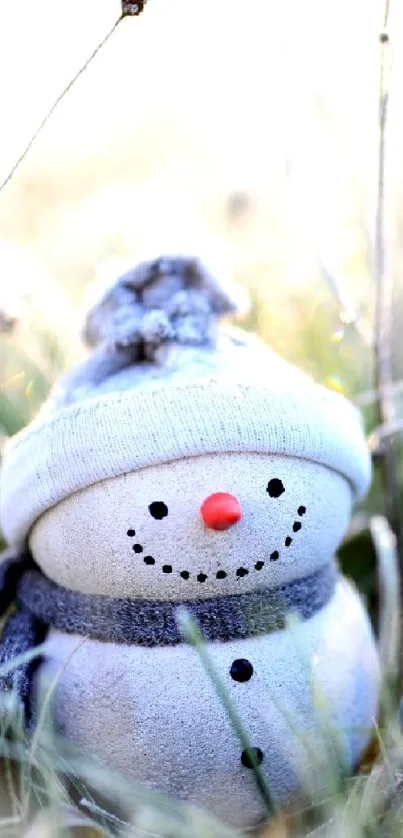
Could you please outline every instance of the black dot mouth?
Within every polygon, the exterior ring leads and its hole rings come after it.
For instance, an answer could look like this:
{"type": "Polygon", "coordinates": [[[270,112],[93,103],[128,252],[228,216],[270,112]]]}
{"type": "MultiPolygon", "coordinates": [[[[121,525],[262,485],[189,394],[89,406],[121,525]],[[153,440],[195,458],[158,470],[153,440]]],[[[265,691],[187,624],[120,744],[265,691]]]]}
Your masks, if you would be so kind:
{"type": "Polygon", "coordinates": [[[139,544],[135,543],[132,548],[135,553],[139,553],[143,552],[143,547],[139,544]]]}
{"type": "MultiPolygon", "coordinates": [[[[250,569],[242,566],[236,568],[235,575],[237,580],[244,578],[250,573],[250,569]]],[[[260,572],[265,568],[266,563],[263,559],[255,562],[252,570],[260,572]]],[[[208,574],[198,570],[196,578],[200,584],[204,584],[208,579],[208,574]]],[[[225,580],[228,576],[228,572],[220,568],[214,575],[217,580],[225,580]]],[[[153,556],[147,555],[143,557],[143,562],[148,566],[156,566],[156,561],[153,556]]],[[[185,581],[188,581],[192,575],[188,569],[179,570],[179,577],[185,581]]],[[[164,563],[161,567],[162,572],[167,575],[173,574],[174,569],[172,565],[164,563]]],[[[279,560],[281,555],[279,550],[274,550],[269,557],[269,562],[274,562],[279,560]]],[[[294,534],[299,532],[302,528],[302,522],[299,520],[294,520],[292,530],[294,534]]],[[[136,542],[132,547],[133,552],[140,555],[144,550],[143,546],[136,542]]],[[[289,548],[293,542],[292,536],[287,535],[284,540],[284,547],[289,548]]],[[[303,504],[298,507],[297,513],[300,518],[306,514],[306,508],[303,504]]],[[[127,531],[127,536],[133,539],[136,535],[136,531],[130,527],[127,531]]]]}

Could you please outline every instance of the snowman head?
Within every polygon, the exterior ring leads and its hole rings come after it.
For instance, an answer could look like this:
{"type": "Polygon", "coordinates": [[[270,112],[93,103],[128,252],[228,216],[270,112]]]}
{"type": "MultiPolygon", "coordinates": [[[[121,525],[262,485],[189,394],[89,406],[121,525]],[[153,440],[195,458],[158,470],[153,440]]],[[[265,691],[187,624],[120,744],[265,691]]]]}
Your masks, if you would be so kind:
{"type": "Polygon", "coordinates": [[[367,490],[371,464],[357,411],[344,398],[315,384],[309,377],[281,359],[251,335],[217,328],[218,317],[235,308],[230,294],[196,260],[169,258],[141,265],[116,281],[88,312],[85,331],[87,342],[93,349],[87,360],[57,385],[40,416],[10,444],[4,458],[1,499],[3,528],[11,544],[29,543],[36,560],[51,579],[73,589],[119,597],[138,597],[180,600],[249,591],[305,577],[331,558],[347,527],[353,501],[367,490]]]}
{"type": "Polygon", "coordinates": [[[33,528],[30,541],[33,554],[46,574],[63,586],[84,592],[134,598],[182,600],[237,593],[275,586],[310,574],[331,558],[346,529],[351,510],[352,490],[347,480],[335,471],[323,465],[298,458],[266,454],[234,453],[215,453],[155,465],[105,480],[69,496],[42,515],[33,528]]]}

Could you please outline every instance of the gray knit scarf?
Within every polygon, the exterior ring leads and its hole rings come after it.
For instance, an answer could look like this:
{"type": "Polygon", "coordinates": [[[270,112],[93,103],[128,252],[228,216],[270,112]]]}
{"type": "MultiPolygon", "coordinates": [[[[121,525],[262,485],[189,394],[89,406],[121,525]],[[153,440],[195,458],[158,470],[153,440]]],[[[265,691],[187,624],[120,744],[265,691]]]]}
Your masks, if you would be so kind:
{"type": "MultiPolygon", "coordinates": [[[[293,614],[303,620],[309,619],[327,603],[332,595],[339,572],[334,560],[310,575],[275,588],[230,596],[184,601],[132,600],[82,594],[68,590],[56,584],[43,575],[30,556],[15,556],[3,554],[0,566],[0,614],[6,615],[0,638],[0,667],[18,659],[20,655],[39,645],[45,638],[49,627],[104,641],[135,644],[143,646],[174,645],[183,642],[176,619],[178,606],[184,606],[195,617],[206,641],[226,641],[254,636],[285,628],[287,614],[293,614]],[[15,605],[10,613],[6,613],[13,601],[15,605]]],[[[34,674],[41,661],[40,656],[31,661],[17,664],[5,675],[0,675],[0,693],[13,691],[19,697],[24,711],[28,731],[33,730],[35,723],[35,711],[32,701],[32,688],[34,674]]]]}
{"type": "Polygon", "coordinates": [[[184,606],[196,620],[206,641],[228,641],[266,633],[285,628],[287,615],[292,614],[303,620],[309,619],[327,603],[333,592],[338,571],[334,560],[303,579],[298,579],[275,588],[228,596],[182,601],[168,601],[141,599],[134,600],[97,595],[83,594],[66,589],[52,582],[37,569],[28,569],[21,578],[17,586],[17,602],[42,623],[68,633],[77,633],[94,639],[116,643],[136,644],[141,646],[174,645],[184,642],[176,620],[177,608],[184,606]]]}

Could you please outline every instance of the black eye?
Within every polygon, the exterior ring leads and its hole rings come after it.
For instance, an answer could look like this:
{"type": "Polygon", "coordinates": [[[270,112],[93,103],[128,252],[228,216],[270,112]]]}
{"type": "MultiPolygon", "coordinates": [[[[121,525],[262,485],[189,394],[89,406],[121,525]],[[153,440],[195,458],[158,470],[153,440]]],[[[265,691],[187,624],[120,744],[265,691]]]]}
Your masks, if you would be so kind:
{"type": "Polygon", "coordinates": [[[158,520],[162,519],[168,515],[168,509],[165,503],[161,502],[152,502],[149,506],[149,511],[152,517],[158,520]]]}
{"type": "Polygon", "coordinates": [[[277,478],[274,478],[269,481],[266,492],[267,491],[270,497],[277,498],[282,494],[285,490],[284,486],[281,480],[277,478]]]}

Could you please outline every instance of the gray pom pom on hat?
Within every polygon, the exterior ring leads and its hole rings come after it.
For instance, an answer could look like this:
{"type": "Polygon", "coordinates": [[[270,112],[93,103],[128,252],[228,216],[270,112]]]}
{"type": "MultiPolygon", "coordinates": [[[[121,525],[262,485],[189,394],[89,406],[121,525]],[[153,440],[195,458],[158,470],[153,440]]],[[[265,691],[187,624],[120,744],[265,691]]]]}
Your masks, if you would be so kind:
{"type": "Polygon", "coordinates": [[[132,347],[136,360],[148,359],[153,360],[160,345],[169,341],[187,345],[202,345],[214,342],[217,317],[237,312],[237,302],[230,293],[225,291],[212,274],[196,259],[185,257],[170,257],[142,263],[118,278],[88,312],[84,330],[84,338],[89,346],[102,345],[113,350],[132,347]]]}
{"type": "Polygon", "coordinates": [[[148,379],[162,378],[174,373],[181,375],[190,364],[195,368],[201,365],[216,366],[219,360],[218,344],[222,343],[224,332],[219,326],[219,319],[245,311],[247,295],[227,278],[225,283],[219,281],[197,258],[186,256],[167,256],[142,262],[105,286],[94,282],[88,290],[88,300],[84,308],[82,338],[91,352],[87,359],[72,370],[57,383],[44,409],[49,412],[87,397],[92,390],[109,391],[120,384],[114,377],[126,369],[125,377],[120,376],[120,383],[124,386],[148,379]]]}
{"type": "Polygon", "coordinates": [[[315,383],[310,377],[275,354],[258,337],[220,325],[220,319],[237,311],[237,290],[223,284],[196,259],[185,256],[168,256],[142,263],[115,280],[93,299],[86,313],[84,337],[90,351],[88,357],[59,381],[36,419],[6,445],[1,474],[0,520],[10,545],[22,545],[39,515],[71,494],[100,481],[147,466],[208,453],[269,453],[314,460],[344,475],[356,497],[362,497],[368,488],[371,471],[370,459],[359,412],[343,397],[315,383]]]}

